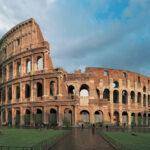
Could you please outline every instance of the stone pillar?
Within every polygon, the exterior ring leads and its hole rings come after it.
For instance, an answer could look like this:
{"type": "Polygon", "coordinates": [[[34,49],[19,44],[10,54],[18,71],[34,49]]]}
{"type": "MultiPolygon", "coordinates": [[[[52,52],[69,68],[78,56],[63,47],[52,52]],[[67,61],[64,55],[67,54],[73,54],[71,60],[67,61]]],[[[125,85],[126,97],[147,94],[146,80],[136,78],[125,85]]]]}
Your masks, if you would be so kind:
{"type": "Polygon", "coordinates": [[[34,99],[35,93],[34,95],[36,87],[34,86],[36,86],[32,80],[30,84],[31,89],[30,93],[31,91],[30,100],[33,101],[34,101],[34,99]]]}
{"type": "Polygon", "coordinates": [[[15,126],[16,112],[16,111],[13,107],[12,109],[12,126],[15,126]]]}
{"type": "Polygon", "coordinates": [[[58,91],[57,89],[58,93],[58,96],[62,96],[62,85],[61,87],[62,83],[62,79],[60,75],[58,78],[58,82],[56,83],[58,83],[57,87],[58,91]]]}
{"type": "Polygon", "coordinates": [[[23,126],[24,124],[24,114],[25,116],[24,108],[20,107],[20,125],[23,126]]]}
{"type": "Polygon", "coordinates": [[[9,108],[5,107],[5,120],[7,124],[8,122],[8,109],[9,108]]]}
{"type": "Polygon", "coordinates": [[[44,97],[48,97],[48,96],[47,92],[48,94],[47,90],[49,89],[48,84],[49,86],[49,82],[47,82],[47,79],[44,79],[44,97]]]}
{"type": "Polygon", "coordinates": [[[122,111],[119,111],[119,123],[122,127],[122,111]]]}
{"type": "Polygon", "coordinates": [[[43,120],[45,124],[48,124],[48,116],[49,114],[48,107],[44,107],[44,111],[43,109],[44,113],[42,114],[44,114],[43,119],[45,120],[43,120]]]}
{"type": "Polygon", "coordinates": [[[11,103],[13,104],[15,102],[16,98],[16,90],[14,85],[12,85],[12,99],[11,103]]]}
{"type": "Polygon", "coordinates": [[[20,85],[20,102],[22,102],[25,97],[24,95],[25,95],[24,83],[21,82],[20,85]]]}
{"type": "Polygon", "coordinates": [[[128,126],[131,127],[131,112],[128,112],[128,126]]]}
{"type": "Polygon", "coordinates": [[[63,122],[63,115],[64,117],[63,113],[62,106],[59,106],[58,111],[58,122],[59,126],[62,126],[63,122]]]}
{"type": "Polygon", "coordinates": [[[35,74],[34,73],[36,69],[35,67],[37,67],[37,66],[34,61],[34,56],[32,54],[32,59],[31,57],[32,61],[31,66],[32,64],[31,70],[31,74],[35,74]]]}
{"type": "Polygon", "coordinates": [[[93,123],[91,124],[95,123],[94,117],[94,113],[92,111],[88,112],[90,113],[90,123],[93,123]]]}

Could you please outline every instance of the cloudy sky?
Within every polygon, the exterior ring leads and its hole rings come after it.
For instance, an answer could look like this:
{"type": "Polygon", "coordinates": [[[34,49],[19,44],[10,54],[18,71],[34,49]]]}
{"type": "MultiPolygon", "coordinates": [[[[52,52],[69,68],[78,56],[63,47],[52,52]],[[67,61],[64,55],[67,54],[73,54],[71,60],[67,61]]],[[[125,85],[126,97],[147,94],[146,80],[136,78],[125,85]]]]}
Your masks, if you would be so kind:
{"type": "Polygon", "coordinates": [[[0,0],[0,37],[8,30],[16,24],[22,21],[32,17],[34,18],[40,26],[46,40],[48,40],[52,48],[51,53],[55,67],[64,67],[66,70],[71,72],[76,69],[82,69],[88,66],[123,69],[134,71],[150,76],[150,0],[12,0],[0,0]]]}

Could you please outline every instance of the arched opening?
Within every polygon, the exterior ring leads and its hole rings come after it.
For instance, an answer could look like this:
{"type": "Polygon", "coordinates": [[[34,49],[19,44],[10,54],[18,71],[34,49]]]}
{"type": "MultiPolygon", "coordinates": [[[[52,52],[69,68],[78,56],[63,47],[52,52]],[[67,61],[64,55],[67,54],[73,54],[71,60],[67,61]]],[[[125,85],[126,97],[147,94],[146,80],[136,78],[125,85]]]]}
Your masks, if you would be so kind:
{"type": "Polygon", "coordinates": [[[17,100],[20,99],[20,86],[18,86],[20,85],[16,86],[16,98],[17,100]]]}
{"type": "Polygon", "coordinates": [[[31,115],[31,111],[28,109],[26,109],[25,114],[24,120],[25,126],[29,126],[30,124],[31,115]]]}
{"type": "Polygon", "coordinates": [[[128,113],[124,111],[122,114],[122,122],[125,127],[128,123],[128,113]]]}
{"type": "Polygon", "coordinates": [[[113,115],[114,115],[114,125],[120,126],[119,125],[119,114],[116,110],[113,115]]]}
{"type": "Polygon", "coordinates": [[[113,101],[114,103],[118,103],[119,101],[119,94],[118,90],[114,90],[113,95],[113,101]]]}
{"type": "Polygon", "coordinates": [[[56,126],[57,124],[57,111],[56,110],[52,108],[51,110],[50,108],[50,113],[49,122],[50,126],[56,126]]]}
{"type": "Polygon", "coordinates": [[[96,91],[98,99],[100,99],[100,90],[98,89],[96,89],[96,91]]]}
{"type": "Polygon", "coordinates": [[[72,125],[72,110],[68,109],[65,109],[64,114],[64,124],[68,125],[72,125]]]}
{"type": "Polygon", "coordinates": [[[135,92],[133,91],[131,91],[130,95],[131,99],[131,102],[134,103],[135,101],[135,92]]]}
{"type": "Polygon", "coordinates": [[[143,97],[143,105],[145,108],[146,104],[146,94],[144,94],[143,97]]]}
{"type": "Polygon", "coordinates": [[[143,90],[143,92],[146,92],[146,87],[144,85],[143,90]]]}
{"type": "Polygon", "coordinates": [[[112,86],[114,87],[112,88],[119,88],[119,82],[118,81],[114,81],[112,86]]]}
{"type": "Polygon", "coordinates": [[[31,71],[31,60],[27,60],[26,63],[26,73],[30,73],[31,71]]]}
{"type": "Polygon", "coordinates": [[[150,114],[148,114],[148,126],[150,126],[150,114]]]}
{"type": "Polygon", "coordinates": [[[54,96],[55,94],[55,83],[56,82],[52,81],[50,83],[50,96],[54,96]]]}
{"type": "Polygon", "coordinates": [[[128,100],[128,94],[126,90],[123,90],[122,93],[122,102],[123,104],[127,104],[128,100]]]}
{"type": "Polygon", "coordinates": [[[141,101],[141,94],[142,93],[138,92],[137,97],[137,103],[139,103],[140,105],[141,101]]]}
{"type": "Polygon", "coordinates": [[[38,126],[42,124],[43,120],[43,114],[41,109],[37,109],[35,119],[35,126],[38,126]]]}
{"type": "Polygon", "coordinates": [[[41,83],[39,82],[37,82],[37,97],[42,97],[43,95],[43,87],[41,83]]]}
{"type": "Polygon", "coordinates": [[[7,92],[8,96],[7,95],[8,98],[8,102],[10,103],[12,99],[12,87],[10,85],[8,88],[8,94],[7,92]]]}
{"type": "Polygon", "coordinates": [[[110,99],[110,93],[109,89],[104,89],[103,95],[103,99],[111,100],[110,99]]]}
{"type": "Polygon", "coordinates": [[[12,110],[10,109],[8,109],[8,126],[12,126],[12,110]]]}
{"type": "Polygon", "coordinates": [[[5,110],[2,110],[2,122],[5,123],[6,121],[6,114],[5,110]]]}
{"type": "Polygon", "coordinates": [[[102,124],[103,120],[103,115],[102,111],[95,111],[94,115],[95,121],[95,123],[98,123],[102,124]]]}
{"type": "Polygon", "coordinates": [[[20,76],[21,72],[21,62],[17,62],[17,76],[20,76]]]}
{"type": "Polygon", "coordinates": [[[68,88],[68,93],[69,97],[71,97],[73,99],[75,95],[75,87],[73,85],[69,85],[68,88]]]}
{"type": "Polygon", "coordinates": [[[89,86],[85,84],[83,84],[80,88],[80,105],[83,106],[87,106],[89,103],[89,86]]]}
{"type": "Polygon", "coordinates": [[[146,113],[144,113],[143,116],[143,126],[146,126],[146,113]]]}
{"type": "Polygon", "coordinates": [[[90,121],[90,116],[88,111],[87,110],[83,110],[80,112],[81,116],[81,121],[85,123],[89,123],[90,121]]]}
{"type": "Polygon", "coordinates": [[[142,126],[142,117],[141,113],[138,113],[138,126],[142,126]]]}
{"type": "Polygon", "coordinates": [[[30,95],[31,91],[30,86],[31,85],[27,84],[25,86],[25,98],[30,98],[30,97],[31,93],[30,95]]]}
{"type": "Polygon", "coordinates": [[[131,116],[131,126],[135,126],[136,125],[135,120],[135,113],[132,113],[131,116]]]}
{"type": "Polygon", "coordinates": [[[43,70],[43,58],[39,56],[37,59],[37,70],[43,70]]]}
{"type": "Polygon", "coordinates": [[[20,126],[20,110],[16,110],[16,114],[15,123],[16,126],[20,126]]]}

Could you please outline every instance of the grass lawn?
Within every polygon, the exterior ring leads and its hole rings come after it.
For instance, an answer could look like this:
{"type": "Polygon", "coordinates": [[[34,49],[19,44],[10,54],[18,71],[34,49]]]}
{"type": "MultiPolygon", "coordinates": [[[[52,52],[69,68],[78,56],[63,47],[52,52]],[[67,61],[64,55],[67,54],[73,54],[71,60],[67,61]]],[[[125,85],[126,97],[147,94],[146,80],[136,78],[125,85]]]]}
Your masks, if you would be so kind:
{"type": "Polygon", "coordinates": [[[55,139],[56,138],[62,136],[62,135],[67,132],[63,130],[51,130],[41,129],[43,130],[35,129],[16,129],[12,128],[8,129],[4,128],[5,129],[0,129],[0,132],[1,130],[2,134],[0,134],[0,145],[8,146],[19,147],[30,147],[37,144],[42,141],[45,140],[50,139],[50,143],[54,141],[55,139]]]}
{"type": "Polygon", "coordinates": [[[130,134],[132,133],[122,132],[105,132],[106,136],[108,136],[111,140],[112,138],[112,142],[115,144],[116,142],[116,144],[120,144],[128,150],[128,149],[131,150],[150,150],[150,133],[136,133],[137,136],[134,136],[130,134]]]}

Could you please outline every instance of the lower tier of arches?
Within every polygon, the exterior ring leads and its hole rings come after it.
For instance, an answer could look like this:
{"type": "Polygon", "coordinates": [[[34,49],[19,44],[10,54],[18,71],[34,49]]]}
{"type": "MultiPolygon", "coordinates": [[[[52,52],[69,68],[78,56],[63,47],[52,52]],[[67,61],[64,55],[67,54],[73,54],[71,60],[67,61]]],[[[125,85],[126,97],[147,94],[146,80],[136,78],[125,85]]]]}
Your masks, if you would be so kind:
{"type": "Polygon", "coordinates": [[[66,125],[77,126],[83,124],[83,123],[88,124],[93,124],[93,123],[102,125],[105,124],[110,124],[118,126],[120,125],[123,126],[150,126],[150,112],[137,112],[117,111],[110,111],[112,112],[97,109],[93,110],[85,109],[82,108],[78,109],[74,107],[58,107],[54,106],[54,107],[31,107],[26,108],[22,107],[14,108],[5,108],[1,109],[0,116],[0,124],[2,125],[15,126],[38,126],[42,124],[47,124],[51,126],[59,126],[66,125]]]}

